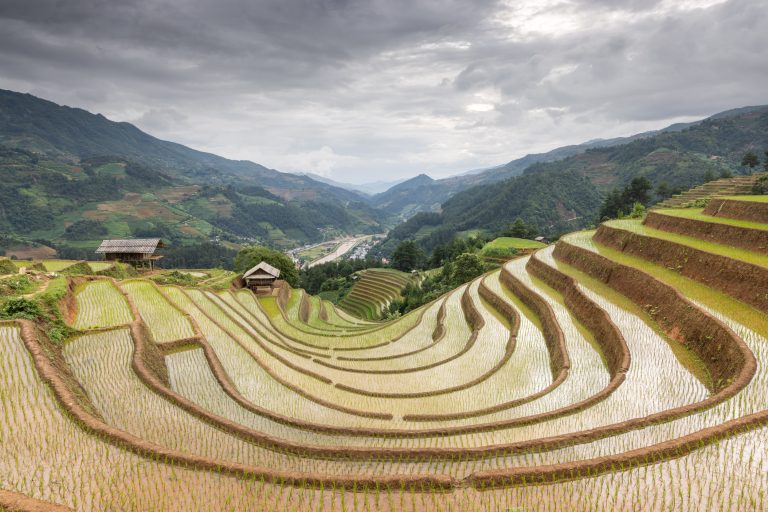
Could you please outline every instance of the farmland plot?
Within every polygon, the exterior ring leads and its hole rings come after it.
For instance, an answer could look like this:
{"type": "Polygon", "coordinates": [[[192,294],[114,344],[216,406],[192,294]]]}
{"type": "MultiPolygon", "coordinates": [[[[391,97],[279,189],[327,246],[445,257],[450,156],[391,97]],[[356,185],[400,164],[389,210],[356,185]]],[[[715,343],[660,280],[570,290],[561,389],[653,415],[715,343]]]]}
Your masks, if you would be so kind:
{"type": "Polygon", "coordinates": [[[82,285],[77,291],[75,295],[77,306],[77,313],[76,320],[73,326],[78,329],[113,327],[130,323],[133,319],[130,308],[125,298],[110,280],[99,280],[82,285]]]}
{"type": "Polygon", "coordinates": [[[188,319],[178,310],[169,303],[152,283],[145,281],[129,281],[121,284],[122,288],[134,302],[153,337],[154,341],[161,343],[193,337],[195,333],[188,319]]]}

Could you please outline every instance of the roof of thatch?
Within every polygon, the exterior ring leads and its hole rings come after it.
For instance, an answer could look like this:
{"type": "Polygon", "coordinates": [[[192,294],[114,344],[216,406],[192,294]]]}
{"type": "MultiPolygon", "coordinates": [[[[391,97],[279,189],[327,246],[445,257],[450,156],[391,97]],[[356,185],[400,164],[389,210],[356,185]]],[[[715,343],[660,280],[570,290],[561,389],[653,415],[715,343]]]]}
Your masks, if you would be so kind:
{"type": "Polygon", "coordinates": [[[154,253],[158,247],[164,247],[163,241],[157,237],[152,239],[124,239],[104,240],[96,251],[96,253],[136,253],[149,254],[154,253]]]}
{"type": "Polygon", "coordinates": [[[258,264],[249,270],[244,274],[243,278],[246,279],[253,274],[261,270],[261,271],[265,272],[274,278],[278,278],[280,274],[280,270],[274,267],[263,261],[258,264]]]}

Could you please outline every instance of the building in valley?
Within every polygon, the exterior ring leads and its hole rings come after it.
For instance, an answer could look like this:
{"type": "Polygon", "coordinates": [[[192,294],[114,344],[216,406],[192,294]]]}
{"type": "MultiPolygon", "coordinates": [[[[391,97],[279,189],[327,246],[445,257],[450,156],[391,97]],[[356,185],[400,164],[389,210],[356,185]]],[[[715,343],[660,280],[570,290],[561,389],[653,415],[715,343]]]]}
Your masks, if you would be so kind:
{"type": "Polygon", "coordinates": [[[156,262],[163,257],[156,254],[157,249],[165,247],[165,245],[160,238],[154,238],[152,239],[125,239],[103,240],[96,253],[103,255],[106,261],[116,261],[133,265],[135,267],[153,269],[156,262]]]}
{"type": "Polygon", "coordinates": [[[246,272],[243,277],[246,287],[259,294],[270,294],[280,275],[280,270],[263,261],[258,264],[246,272]]]}

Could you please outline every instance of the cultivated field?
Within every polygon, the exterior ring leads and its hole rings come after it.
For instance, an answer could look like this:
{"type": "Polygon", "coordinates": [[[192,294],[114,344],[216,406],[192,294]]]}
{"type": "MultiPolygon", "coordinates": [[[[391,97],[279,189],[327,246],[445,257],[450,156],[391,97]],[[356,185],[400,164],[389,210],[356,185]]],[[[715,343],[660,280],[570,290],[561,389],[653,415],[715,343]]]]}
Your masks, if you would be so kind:
{"type": "Polygon", "coordinates": [[[409,282],[416,282],[417,278],[406,273],[391,269],[373,269],[363,270],[357,274],[357,280],[349,292],[339,303],[340,308],[347,312],[367,320],[376,320],[382,318],[383,312],[392,301],[400,297],[402,291],[409,282]]]}
{"type": "MultiPolygon", "coordinates": [[[[0,322],[0,510],[125,510],[452,511],[497,510],[657,511],[678,510],[747,511],[768,509],[768,202],[741,197],[713,199],[705,210],[655,209],[643,220],[609,221],[596,230],[567,234],[557,243],[515,259],[392,322],[371,322],[372,312],[397,296],[411,275],[382,270],[367,270],[341,308],[295,289],[270,298],[221,286],[174,286],[139,278],[121,281],[99,276],[75,278],[57,304],[70,329],[60,341],[50,339],[51,325],[20,319],[0,322]]],[[[79,262],[45,262],[45,267],[65,269],[79,262]]]]}

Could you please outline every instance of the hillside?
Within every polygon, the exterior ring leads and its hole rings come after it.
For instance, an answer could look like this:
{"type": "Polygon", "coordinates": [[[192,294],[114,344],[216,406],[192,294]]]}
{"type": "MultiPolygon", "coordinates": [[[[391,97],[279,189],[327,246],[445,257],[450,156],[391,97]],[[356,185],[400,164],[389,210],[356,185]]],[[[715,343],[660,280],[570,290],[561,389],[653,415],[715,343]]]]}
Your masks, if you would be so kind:
{"type": "MultiPolygon", "coordinates": [[[[227,287],[232,274],[193,272],[185,285],[167,285],[160,277],[123,279],[50,275],[43,270],[17,276],[6,262],[0,288],[0,399],[7,441],[0,444],[0,458],[12,475],[0,488],[0,507],[15,510],[292,510],[385,511],[460,510],[764,510],[768,507],[767,452],[763,448],[768,422],[768,202],[765,195],[714,198],[705,209],[653,210],[645,219],[610,221],[595,230],[571,233],[532,254],[516,258],[394,321],[371,324],[301,291],[283,287],[270,297],[227,287]],[[45,466],[45,482],[35,475],[45,466]]],[[[46,261],[45,269],[68,269],[73,263],[46,261]]]]}
{"type": "Polygon", "coordinates": [[[380,232],[381,214],[364,203],[363,195],[294,174],[281,173],[250,162],[234,161],[154,138],[127,123],[116,123],[80,109],[65,107],[25,94],[0,90],[0,170],[4,178],[0,186],[0,250],[16,249],[35,244],[56,248],[79,258],[78,250],[91,250],[102,237],[161,236],[185,244],[216,240],[234,244],[258,240],[284,249],[339,234],[380,232]]]}
{"type": "MultiPolygon", "coordinates": [[[[519,218],[535,226],[544,234],[551,235],[595,224],[603,197],[610,189],[623,187],[635,177],[647,177],[655,188],[664,183],[668,190],[689,188],[722,173],[740,174],[747,171],[739,165],[745,151],[768,147],[768,106],[738,109],[718,114],[698,123],[673,127],[620,144],[586,149],[579,153],[557,161],[532,164],[521,175],[499,182],[479,185],[454,194],[442,204],[440,216],[429,218],[430,230],[428,236],[421,237],[422,245],[428,249],[439,243],[445,243],[454,233],[475,229],[496,230],[519,218]]],[[[394,229],[385,247],[392,250],[398,241],[415,236],[426,217],[417,217],[394,229]]],[[[662,200],[667,196],[659,195],[653,200],[662,200]]]]}
{"type": "MultiPolygon", "coordinates": [[[[558,161],[597,148],[608,148],[651,137],[664,133],[678,132],[695,125],[700,122],[678,123],[659,130],[645,132],[631,136],[595,140],[576,145],[563,146],[544,153],[529,154],[504,164],[485,169],[471,171],[443,179],[434,180],[424,175],[417,176],[397,187],[393,187],[374,196],[371,201],[373,205],[402,220],[406,220],[416,213],[424,211],[439,211],[441,204],[457,193],[479,185],[496,183],[520,175],[529,167],[534,164],[558,161]]],[[[742,109],[732,110],[718,114],[712,118],[727,117],[760,107],[746,107],[742,109]]]]}

